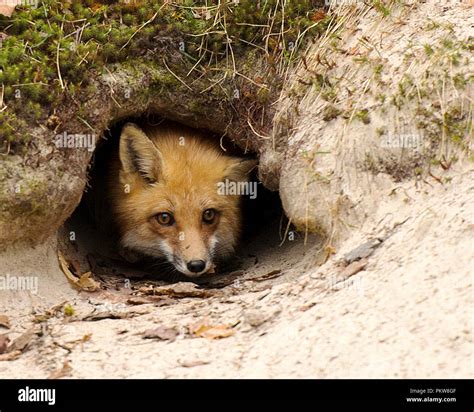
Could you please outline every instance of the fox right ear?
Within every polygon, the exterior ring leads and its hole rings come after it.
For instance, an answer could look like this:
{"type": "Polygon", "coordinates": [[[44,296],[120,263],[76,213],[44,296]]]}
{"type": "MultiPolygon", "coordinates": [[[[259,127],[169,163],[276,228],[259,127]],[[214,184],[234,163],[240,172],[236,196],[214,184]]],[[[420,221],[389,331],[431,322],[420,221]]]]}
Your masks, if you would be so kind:
{"type": "Polygon", "coordinates": [[[226,172],[226,178],[232,181],[247,181],[249,178],[249,173],[258,165],[258,161],[254,159],[248,159],[232,158],[226,172]]]}
{"type": "Polygon", "coordinates": [[[120,139],[119,155],[123,170],[128,173],[141,175],[149,184],[157,181],[162,167],[162,158],[158,149],[144,132],[136,125],[132,123],[128,123],[123,126],[120,139]]]}

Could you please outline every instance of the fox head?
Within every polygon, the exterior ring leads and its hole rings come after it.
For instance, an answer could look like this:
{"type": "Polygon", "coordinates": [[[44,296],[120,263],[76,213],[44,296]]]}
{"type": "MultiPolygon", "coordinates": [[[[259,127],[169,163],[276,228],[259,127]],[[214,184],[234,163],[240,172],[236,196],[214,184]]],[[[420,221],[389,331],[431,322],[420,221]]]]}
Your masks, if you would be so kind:
{"type": "Polygon", "coordinates": [[[115,190],[114,210],[120,231],[122,247],[151,257],[164,258],[180,272],[190,277],[196,277],[213,270],[216,261],[231,256],[238,240],[241,223],[241,216],[239,196],[222,194],[218,189],[220,182],[247,182],[250,170],[256,166],[256,160],[246,160],[224,155],[220,149],[201,136],[184,128],[162,127],[144,131],[134,124],[128,123],[122,129],[119,148],[119,191],[115,190]]]}

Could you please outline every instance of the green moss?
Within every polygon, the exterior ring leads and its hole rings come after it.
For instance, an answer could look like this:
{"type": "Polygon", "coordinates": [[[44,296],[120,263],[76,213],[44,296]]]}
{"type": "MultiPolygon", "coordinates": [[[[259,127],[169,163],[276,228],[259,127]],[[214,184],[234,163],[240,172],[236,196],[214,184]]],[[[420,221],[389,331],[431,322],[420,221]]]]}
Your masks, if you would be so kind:
{"type": "Polygon", "coordinates": [[[385,17],[387,17],[389,16],[391,12],[389,8],[384,2],[383,0],[374,0],[373,3],[373,7],[380,13],[385,17]]]}
{"type": "Polygon", "coordinates": [[[453,143],[460,145],[463,149],[467,149],[467,141],[473,137],[468,135],[472,125],[472,119],[469,112],[464,109],[464,110],[458,105],[451,105],[443,115],[442,127],[445,134],[453,143]]]}
{"type": "MultiPolygon", "coordinates": [[[[5,121],[0,123],[0,148],[7,141],[11,141],[10,152],[19,151],[24,144],[22,137],[28,132],[18,124],[29,125],[44,124],[53,110],[68,96],[79,104],[89,101],[94,90],[90,88],[90,82],[104,72],[104,67],[116,63],[133,66],[143,63],[152,65],[164,74],[153,80],[153,88],[173,93],[173,89],[186,87],[176,78],[186,79],[190,83],[203,76],[213,78],[216,70],[223,72],[234,69],[235,60],[253,53],[252,60],[266,59],[267,67],[261,69],[262,83],[271,84],[270,93],[255,86],[250,95],[260,105],[269,104],[275,91],[281,86],[280,71],[296,57],[295,51],[304,44],[299,36],[303,31],[312,36],[325,31],[331,16],[326,16],[316,24],[312,18],[315,12],[324,5],[324,1],[303,0],[296,2],[286,2],[284,9],[280,0],[267,0],[263,2],[222,0],[217,8],[202,0],[169,3],[164,1],[144,0],[139,2],[76,0],[66,2],[55,0],[43,0],[36,8],[18,7],[10,19],[0,15],[0,31],[7,35],[0,49],[0,83],[4,88],[4,102],[8,108],[1,113],[5,121]]],[[[236,69],[248,76],[255,71],[253,67],[244,65],[236,69]]],[[[204,90],[210,85],[200,81],[204,90]]]]}
{"type": "Polygon", "coordinates": [[[364,64],[369,64],[370,62],[369,58],[367,56],[363,56],[361,57],[357,57],[353,58],[353,60],[355,63],[364,64]]]}
{"type": "Polygon", "coordinates": [[[381,76],[383,69],[383,64],[380,63],[376,65],[374,69],[374,75],[376,79],[376,80],[380,81],[381,80],[381,76]]]}
{"type": "Polygon", "coordinates": [[[338,117],[342,112],[341,110],[336,107],[332,105],[327,105],[324,110],[323,113],[323,120],[325,121],[329,121],[334,119],[338,117]]]}
{"type": "Polygon", "coordinates": [[[387,134],[387,129],[384,125],[383,127],[380,127],[375,130],[377,136],[380,137],[381,137],[387,134]]]}
{"type": "Polygon", "coordinates": [[[26,133],[18,135],[17,130],[26,130],[27,124],[23,119],[19,119],[14,112],[6,110],[2,111],[4,112],[0,112],[0,136],[2,136],[2,139],[0,139],[0,150],[4,153],[10,153],[12,149],[12,144],[15,143],[21,147],[25,147],[23,146],[30,141],[30,135],[26,133]]]}
{"type": "Polygon", "coordinates": [[[68,303],[68,304],[65,305],[63,309],[64,314],[66,317],[70,317],[74,315],[75,314],[75,310],[72,305],[68,303]]]}
{"type": "Polygon", "coordinates": [[[434,50],[432,46],[429,44],[424,44],[423,47],[425,52],[428,57],[430,57],[434,54],[434,50]]]}
{"type": "Polygon", "coordinates": [[[398,92],[400,96],[408,99],[412,99],[416,95],[413,78],[409,75],[405,74],[402,78],[400,82],[398,84],[398,92]]]}
{"type": "Polygon", "coordinates": [[[428,21],[425,27],[426,30],[429,31],[435,30],[441,27],[441,23],[435,21],[431,19],[428,19],[428,21]]]}
{"type": "Polygon", "coordinates": [[[457,73],[457,74],[453,76],[453,82],[456,88],[463,90],[469,83],[473,83],[474,76],[472,75],[468,77],[463,73],[457,73]]]}
{"type": "Polygon", "coordinates": [[[382,93],[378,93],[376,96],[376,100],[380,102],[383,105],[385,103],[386,99],[386,95],[382,93]]]}
{"type": "Polygon", "coordinates": [[[44,199],[48,199],[48,186],[47,182],[32,177],[22,176],[22,180],[18,183],[2,188],[3,189],[0,193],[0,211],[14,214],[14,216],[18,216],[22,215],[32,219],[47,215],[50,210],[50,204],[44,199]]]}
{"type": "Polygon", "coordinates": [[[332,87],[329,87],[327,88],[321,92],[321,97],[325,100],[329,102],[335,101],[337,98],[337,93],[336,89],[332,87]]]}
{"type": "Polygon", "coordinates": [[[366,125],[371,123],[369,112],[367,109],[363,109],[355,113],[354,118],[358,119],[359,120],[366,125]]]}
{"type": "Polygon", "coordinates": [[[452,104],[446,108],[445,113],[439,114],[438,108],[419,106],[416,110],[416,117],[417,127],[421,130],[423,130],[425,134],[436,147],[444,138],[450,142],[455,144],[463,150],[469,150],[468,143],[472,136],[469,135],[472,128],[472,119],[469,112],[461,107],[459,104],[452,104]]]}

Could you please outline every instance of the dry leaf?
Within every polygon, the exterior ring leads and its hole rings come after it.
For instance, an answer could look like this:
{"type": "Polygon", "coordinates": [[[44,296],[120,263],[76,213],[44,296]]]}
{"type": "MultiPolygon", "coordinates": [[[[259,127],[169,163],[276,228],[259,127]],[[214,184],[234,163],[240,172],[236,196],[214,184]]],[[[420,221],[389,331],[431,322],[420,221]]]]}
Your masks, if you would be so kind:
{"type": "Polygon", "coordinates": [[[68,279],[72,285],[78,289],[87,291],[92,292],[100,289],[100,283],[95,280],[91,277],[92,273],[91,272],[87,272],[78,277],[69,269],[70,265],[69,265],[61,251],[58,251],[58,257],[61,269],[68,279]]]}
{"type": "Polygon", "coordinates": [[[369,241],[359,246],[352,250],[344,256],[344,264],[348,265],[361,259],[366,258],[372,255],[377,248],[384,242],[378,238],[369,241]]]}
{"type": "Polygon", "coordinates": [[[90,341],[92,337],[92,333],[89,333],[84,335],[80,338],[72,341],[67,342],[70,348],[71,346],[69,345],[73,345],[72,348],[73,348],[79,344],[83,345],[85,343],[90,341]]]}
{"type": "Polygon", "coordinates": [[[5,328],[10,329],[11,325],[10,324],[9,318],[5,315],[0,315],[0,326],[5,328]]]}
{"type": "Polygon", "coordinates": [[[197,337],[202,337],[210,339],[219,339],[228,337],[232,336],[235,332],[230,325],[209,325],[206,323],[202,323],[189,327],[190,333],[197,337]]]}
{"type": "Polygon", "coordinates": [[[340,274],[341,280],[344,280],[354,275],[365,268],[366,267],[368,263],[368,259],[364,258],[363,259],[356,261],[355,261],[346,267],[340,274]]]}
{"type": "Polygon", "coordinates": [[[92,313],[82,318],[82,320],[87,321],[96,321],[106,319],[120,319],[127,318],[127,313],[123,312],[103,311],[92,313]]]}
{"type": "Polygon", "coordinates": [[[275,269],[277,270],[273,270],[268,273],[264,275],[252,278],[246,279],[247,280],[253,281],[260,282],[276,278],[280,276],[281,276],[282,272],[280,269],[275,269]]]}
{"type": "Polygon", "coordinates": [[[181,360],[180,359],[179,364],[183,367],[189,368],[194,367],[209,364],[210,362],[211,361],[201,360],[196,359],[198,360],[181,360]]]}
{"type": "Polygon", "coordinates": [[[206,291],[199,288],[196,284],[188,282],[179,282],[175,284],[170,286],[158,287],[154,288],[154,295],[168,295],[173,297],[177,297],[181,298],[186,297],[208,297],[209,293],[206,291]]]}
{"type": "Polygon", "coordinates": [[[18,359],[22,352],[18,350],[16,350],[11,352],[5,353],[0,355],[0,361],[10,361],[18,359]]]}
{"type": "Polygon", "coordinates": [[[95,280],[91,277],[92,273],[90,272],[86,272],[80,276],[78,283],[81,288],[87,291],[91,292],[100,289],[100,283],[95,280]]]}
{"type": "Polygon", "coordinates": [[[127,303],[131,305],[140,305],[147,304],[151,303],[150,300],[145,297],[138,296],[134,296],[127,299],[127,303]]]}
{"type": "Polygon", "coordinates": [[[164,296],[163,297],[159,296],[149,296],[145,297],[141,296],[131,296],[127,301],[128,304],[133,305],[154,304],[154,306],[158,306],[159,307],[169,305],[174,303],[176,302],[172,299],[168,297],[164,296]]]}
{"type": "Polygon", "coordinates": [[[93,333],[89,333],[81,337],[81,338],[66,342],[62,343],[61,342],[61,347],[70,351],[71,351],[79,345],[81,346],[81,350],[83,350],[83,344],[91,340],[92,334],[93,333]]]}
{"type": "Polygon", "coordinates": [[[194,297],[202,297],[200,298],[208,297],[212,295],[212,293],[206,290],[199,288],[196,284],[188,282],[179,282],[169,286],[150,287],[144,288],[140,288],[139,291],[140,292],[147,295],[166,295],[177,298],[194,297]]]}
{"type": "Polygon", "coordinates": [[[178,331],[177,331],[173,328],[169,328],[161,326],[156,328],[146,330],[143,334],[143,338],[146,339],[152,339],[167,340],[174,341],[178,335],[178,331]]]}
{"type": "Polygon", "coordinates": [[[48,379],[58,379],[67,376],[69,376],[72,370],[72,368],[67,360],[63,363],[62,367],[54,371],[49,375],[48,379]]]}
{"type": "Polygon", "coordinates": [[[76,274],[81,273],[81,269],[80,264],[77,260],[73,259],[74,260],[70,260],[69,264],[70,264],[72,268],[74,273],[76,274]]]}
{"type": "Polygon", "coordinates": [[[67,302],[68,301],[64,301],[60,303],[55,305],[48,309],[44,312],[40,314],[35,315],[33,322],[38,323],[44,322],[46,321],[55,315],[58,311],[62,309],[63,307],[67,302]]]}
{"type": "Polygon", "coordinates": [[[60,250],[59,252],[58,250],[58,258],[60,265],[61,269],[66,276],[69,281],[76,287],[78,286],[77,283],[79,279],[73,274],[69,268],[69,266],[63,255],[60,250]]]}
{"type": "Polygon", "coordinates": [[[15,9],[16,6],[14,5],[0,5],[0,15],[3,15],[7,17],[11,17],[12,14],[15,9]]]}
{"type": "Polygon", "coordinates": [[[151,285],[147,286],[143,286],[138,289],[136,293],[140,295],[148,296],[154,294],[154,287],[151,285]]]}
{"type": "Polygon", "coordinates": [[[315,22],[318,22],[322,20],[326,17],[326,13],[323,9],[319,9],[311,16],[311,20],[315,22]]]}
{"type": "Polygon", "coordinates": [[[118,311],[110,310],[103,310],[99,311],[94,311],[79,320],[90,321],[96,321],[106,319],[125,319],[134,317],[139,315],[139,313],[133,312],[118,311]]]}
{"type": "Polygon", "coordinates": [[[0,354],[3,354],[7,349],[8,345],[10,341],[8,335],[0,335],[0,354]]]}
{"type": "Polygon", "coordinates": [[[38,333],[36,328],[31,328],[15,339],[8,348],[8,352],[18,351],[17,350],[22,352],[28,348],[33,340],[38,336],[38,333]]]}

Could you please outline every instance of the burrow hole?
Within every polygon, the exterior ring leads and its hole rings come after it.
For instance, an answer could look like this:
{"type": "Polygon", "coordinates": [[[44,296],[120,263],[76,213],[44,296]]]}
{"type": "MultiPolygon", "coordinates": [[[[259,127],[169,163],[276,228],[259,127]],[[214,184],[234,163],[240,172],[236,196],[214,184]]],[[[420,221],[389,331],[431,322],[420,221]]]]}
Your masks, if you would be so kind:
{"type": "MultiPolygon", "coordinates": [[[[149,263],[128,263],[117,252],[117,236],[101,230],[94,215],[95,201],[93,193],[102,192],[106,188],[100,187],[103,183],[100,178],[109,166],[110,155],[118,149],[120,131],[125,123],[131,121],[139,125],[157,125],[168,121],[157,116],[148,114],[114,121],[96,147],[89,169],[89,180],[79,205],[60,231],[60,248],[70,264],[71,270],[79,276],[89,271],[101,282],[101,287],[105,289],[121,290],[124,286],[136,288],[152,284],[167,285],[182,281],[195,283],[204,288],[222,288],[233,285],[273,283],[298,277],[307,265],[315,264],[312,256],[320,241],[317,237],[309,236],[304,243],[304,234],[297,232],[288,221],[283,210],[278,192],[271,192],[258,181],[256,172],[252,175],[251,180],[257,183],[257,195],[255,199],[243,198],[243,233],[236,255],[218,267],[216,273],[192,279],[178,273],[170,273],[170,270],[152,268],[149,263]]],[[[227,155],[250,157],[229,140],[223,138],[222,143],[227,155]]],[[[219,141],[221,136],[212,136],[219,141]]]]}

